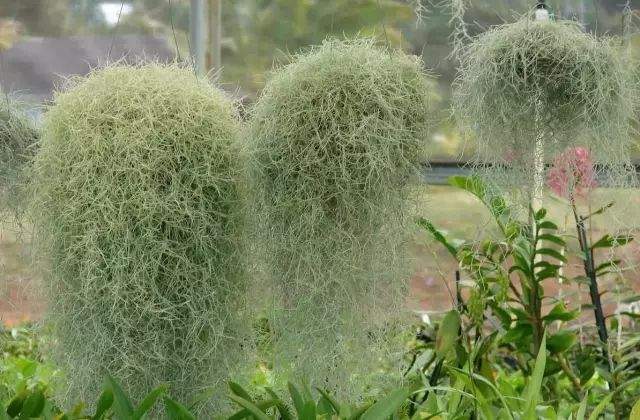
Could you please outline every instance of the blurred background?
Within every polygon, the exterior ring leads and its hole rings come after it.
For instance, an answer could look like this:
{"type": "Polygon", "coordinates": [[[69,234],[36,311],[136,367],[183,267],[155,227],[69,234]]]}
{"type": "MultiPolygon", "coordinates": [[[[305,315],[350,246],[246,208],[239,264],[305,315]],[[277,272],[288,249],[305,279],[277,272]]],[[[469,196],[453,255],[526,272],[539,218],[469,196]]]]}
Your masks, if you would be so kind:
{"type": "MultiPolygon", "coordinates": [[[[223,87],[247,103],[254,101],[274,65],[286,63],[290,54],[330,37],[374,35],[408,52],[422,56],[426,65],[438,78],[443,125],[433,138],[434,158],[447,160],[460,157],[470,145],[462,145],[448,117],[451,82],[455,79],[456,61],[451,56],[456,13],[462,13],[470,37],[494,25],[511,20],[534,7],[536,2],[531,0],[485,0],[481,1],[441,0],[86,0],[0,0],[0,45],[1,53],[0,84],[5,92],[18,96],[32,106],[34,118],[38,118],[42,109],[39,105],[49,103],[55,88],[60,87],[66,77],[85,74],[100,63],[126,58],[129,62],[154,58],[161,61],[198,59],[203,56],[202,69],[216,74],[223,87]]],[[[557,17],[578,20],[588,31],[619,36],[622,32],[622,12],[627,3],[623,0],[556,0],[547,2],[557,17]]],[[[632,1],[627,4],[633,9],[640,5],[640,1],[632,1]]]]}
{"type": "MultiPolygon", "coordinates": [[[[473,149],[473,143],[463,143],[450,116],[451,86],[456,74],[457,63],[452,53],[462,17],[468,36],[475,36],[493,25],[511,21],[534,8],[536,0],[220,0],[0,0],[0,84],[2,91],[24,102],[34,120],[39,122],[56,89],[62,89],[66,79],[87,74],[91,69],[109,61],[124,60],[135,62],[150,60],[191,62],[199,71],[218,81],[223,88],[247,105],[255,101],[271,69],[288,61],[291,54],[331,37],[372,35],[410,53],[422,56],[426,66],[437,78],[440,126],[428,143],[432,149],[432,160],[459,165],[473,149]]],[[[0,229],[0,320],[10,324],[39,317],[42,309],[28,284],[34,280],[30,271],[28,243],[19,231],[3,225],[0,229]]],[[[469,238],[491,231],[486,210],[469,195],[447,187],[424,185],[425,204],[419,211],[454,235],[469,238]]],[[[424,310],[439,310],[450,306],[450,294],[446,286],[452,282],[456,264],[444,251],[419,235],[411,248],[416,261],[413,282],[415,306],[424,310]]],[[[556,17],[576,20],[590,33],[623,36],[623,12],[640,8],[640,0],[547,0],[556,17]]],[[[640,204],[640,195],[634,192],[624,196],[625,209],[637,209],[640,204]]],[[[625,215],[625,223],[635,224],[639,213],[635,210],[625,215]]],[[[640,44],[635,36],[629,36],[633,53],[640,53],[640,44]]],[[[631,246],[628,257],[635,265],[639,249],[631,246]]],[[[547,202],[552,211],[562,206],[547,202]]]]}

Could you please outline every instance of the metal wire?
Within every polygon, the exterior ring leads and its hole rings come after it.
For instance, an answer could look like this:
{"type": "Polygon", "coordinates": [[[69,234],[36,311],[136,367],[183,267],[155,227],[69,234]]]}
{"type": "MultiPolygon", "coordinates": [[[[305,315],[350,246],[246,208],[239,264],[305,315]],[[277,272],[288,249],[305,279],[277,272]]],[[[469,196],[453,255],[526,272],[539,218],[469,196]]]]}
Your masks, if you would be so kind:
{"type": "Polygon", "coordinates": [[[124,1],[126,0],[122,0],[121,3],[118,15],[117,21],[114,27],[114,28],[110,45],[107,56],[107,61],[110,61],[112,50],[114,46],[116,37],[118,32],[119,25],[121,20],[121,16],[123,11],[124,5],[124,1]]]}

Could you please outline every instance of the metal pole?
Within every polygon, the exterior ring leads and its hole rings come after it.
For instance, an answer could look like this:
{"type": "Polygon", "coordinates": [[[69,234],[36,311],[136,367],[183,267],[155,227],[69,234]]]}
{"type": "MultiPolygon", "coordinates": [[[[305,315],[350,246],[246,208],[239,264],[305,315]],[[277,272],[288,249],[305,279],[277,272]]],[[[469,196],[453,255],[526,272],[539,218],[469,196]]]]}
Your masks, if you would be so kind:
{"type": "Polygon", "coordinates": [[[206,52],[206,5],[205,0],[191,0],[190,17],[190,35],[191,55],[196,73],[201,76],[205,74],[206,70],[205,54],[206,52]]]}
{"type": "Polygon", "coordinates": [[[214,72],[218,72],[222,68],[221,52],[222,30],[222,0],[209,0],[209,49],[210,47],[209,56],[209,70],[213,70],[214,72]]]}

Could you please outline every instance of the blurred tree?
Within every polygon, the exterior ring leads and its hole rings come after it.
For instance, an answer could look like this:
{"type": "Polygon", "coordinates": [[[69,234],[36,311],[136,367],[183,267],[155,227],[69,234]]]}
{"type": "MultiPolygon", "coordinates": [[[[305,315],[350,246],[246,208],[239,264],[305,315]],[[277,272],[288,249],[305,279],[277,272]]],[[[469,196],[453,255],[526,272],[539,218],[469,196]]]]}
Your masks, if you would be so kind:
{"type": "Polygon", "coordinates": [[[409,24],[415,20],[411,7],[406,1],[379,0],[240,0],[226,4],[223,10],[224,34],[232,39],[227,50],[223,52],[223,62],[225,69],[225,80],[235,82],[252,92],[257,90],[264,82],[265,72],[271,68],[273,62],[286,62],[288,53],[296,52],[303,47],[320,43],[326,38],[332,36],[340,37],[358,34],[369,35],[376,34],[384,41],[384,28],[389,42],[399,46],[402,42],[401,26],[409,24]]]}
{"type": "Polygon", "coordinates": [[[61,36],[67,32],[69,21],[69,12],[73,3],[72,0],[47,0],[46,2],[41,0],[0,0],[0,9],[3,18],[13,19],[21,23],[24,29],[26,34],[38,36],[61,36]]]}
{"type": "Polygon", "coordinates": [[[10,48],[18,37],[19,30],[19,26],[15,20],[4,19],[0,21],[0,52],[10,48]]]}

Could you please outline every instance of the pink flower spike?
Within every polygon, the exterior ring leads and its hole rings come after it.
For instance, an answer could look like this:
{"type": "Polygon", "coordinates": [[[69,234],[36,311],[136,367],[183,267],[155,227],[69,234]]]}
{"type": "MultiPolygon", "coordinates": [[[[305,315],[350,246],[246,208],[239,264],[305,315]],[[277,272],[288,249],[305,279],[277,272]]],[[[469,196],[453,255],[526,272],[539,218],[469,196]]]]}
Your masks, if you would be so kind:
{"type": "Polygon", "coordinates": [[[593,189],[597,187],[597,183],[595,179],[595,170],[588,149],[581,147],[575,147],[573,148],[568,148],[556,157],[552,166],[548,173],[547,186],[557,195],[571,200],[577,198],[584,198],[593,189]]]}

